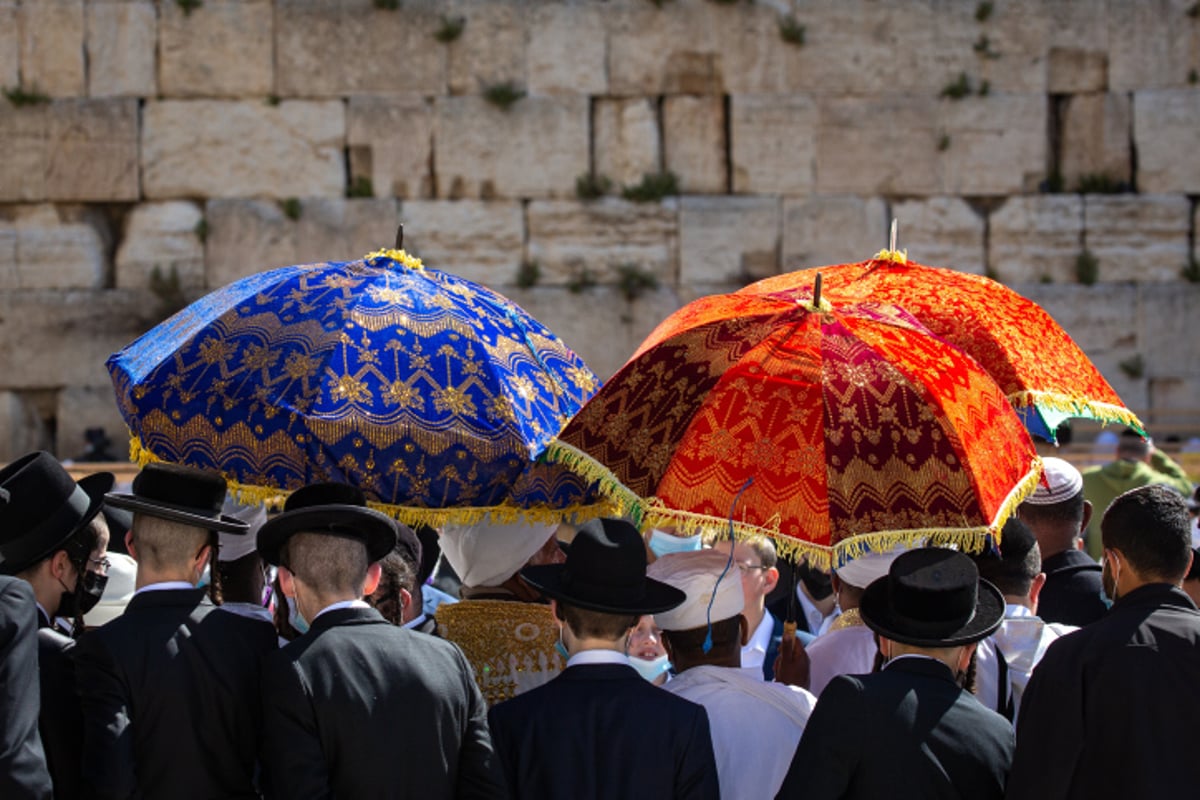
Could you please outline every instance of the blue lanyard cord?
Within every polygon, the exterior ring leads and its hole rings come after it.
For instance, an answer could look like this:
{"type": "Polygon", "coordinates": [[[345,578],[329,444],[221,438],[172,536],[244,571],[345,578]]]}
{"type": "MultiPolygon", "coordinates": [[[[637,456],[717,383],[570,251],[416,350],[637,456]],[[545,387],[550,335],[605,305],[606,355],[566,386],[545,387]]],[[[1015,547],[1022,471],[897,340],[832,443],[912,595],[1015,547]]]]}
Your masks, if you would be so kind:
{"type": "Polygon", "coordinates": [[[736,543],[736,534],[733,521],[737,505],[742,495],[750,486],[755,478],[749,477],[736,495],[731,506],[729,517],[730,545],[728,558],[724,568],[718,577],[708,604],[706,612],[707,630],[705,640],[701,650],[707,655],[711,650],[713,645],[712,638],[712,629],[711,614],[718,587],[729,571],[732,566],[734,557],[734,547],[736,543]]]}

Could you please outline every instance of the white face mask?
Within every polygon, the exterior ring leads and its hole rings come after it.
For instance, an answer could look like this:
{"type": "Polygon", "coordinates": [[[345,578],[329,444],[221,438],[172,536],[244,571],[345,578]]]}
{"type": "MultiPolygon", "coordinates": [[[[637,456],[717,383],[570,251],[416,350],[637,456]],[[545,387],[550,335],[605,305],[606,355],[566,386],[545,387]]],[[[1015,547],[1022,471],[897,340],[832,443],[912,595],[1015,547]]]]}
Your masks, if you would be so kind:
{"type": "Polygon", "coordinates": [[[671,665],[667,654],[662,655],[650,660],[643,659],[631,656],[629,658],[630,665],[645,679],[652,682],[670,669],[671,665]]]}
{"type": "Polygon", "coordinates": [[[657,529],[652,529],[648,544],[652,552],[659,558],[672,553],[699,551],[702,547],[702,540],[699,535],[688,537],[681,537],[670,534],[657,529]]]}

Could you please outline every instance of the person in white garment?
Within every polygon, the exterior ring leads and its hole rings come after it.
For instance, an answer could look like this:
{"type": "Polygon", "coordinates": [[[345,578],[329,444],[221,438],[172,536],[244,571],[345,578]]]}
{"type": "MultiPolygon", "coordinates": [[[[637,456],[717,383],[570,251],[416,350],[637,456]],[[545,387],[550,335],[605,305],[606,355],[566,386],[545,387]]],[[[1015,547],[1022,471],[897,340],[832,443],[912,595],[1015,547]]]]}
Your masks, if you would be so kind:
{"type": "Polygon", "coordinates": [[[1033,670],[1053,641],[1077,628],[1069,625],[1046,622],[1037,616],[1039,594],[1047,579],[1042,571],[1038,540],[1031,528],[1019,519],[1012,518],[1003,526],[999,556],[993,552],[974,557],[981,576],[1003,592],[1006,604],[1004,619],[997,631],[979,643],[976,653],[976,697],[988,708],[1002,714],[1015,723],[1023,692],[1033,670]]]}
{"type": "Polygon", "coordinates": [[[663,689],[705,707],[708,714],[721,796],[725,800],[760,800],[773,797],[780,787],[816,699],[801,688],[763,681],[759,675],[741,669],[740,655],[751,630],[743,613],[744,599],[736,569],[727,555],[714,550],[667,555],[648,567],[647,576],[683,591],[688,596],[681,606],[654,615],[668,653],[677,672],[663,689]]]}

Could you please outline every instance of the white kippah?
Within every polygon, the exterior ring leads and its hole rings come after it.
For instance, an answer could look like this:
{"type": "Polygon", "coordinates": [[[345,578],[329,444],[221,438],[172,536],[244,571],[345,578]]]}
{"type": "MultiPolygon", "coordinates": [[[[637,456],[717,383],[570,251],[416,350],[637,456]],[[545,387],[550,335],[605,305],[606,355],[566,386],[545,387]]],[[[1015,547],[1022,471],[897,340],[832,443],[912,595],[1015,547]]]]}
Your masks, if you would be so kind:
{"type": "Polygon", "coordinates": [[[706,626],[709,621],[716,622],[731,618],[743,612],[744,599],[739,569],[736,562],[729,564],[729,554],[710,550],[673,553],[659,558],[647,568],[647,577],[660,581],[683,591],[687,599],[674,609],[654,615],[655,623],[660,629],[680,631],[706,626]]]}
{"type": "Polygon", "coordinates": [[[1033,493],[1023,501],[1026,504],[1038,506],[1056,504],[1072,498],[1082,491],[1084,481],[1079,471],[1070,462],[1054,457],[1043,457],[1043,480],[1038,482],[1033,493]]]}
{"type": "Polygon", "coordinates": [[[225,515],[234,517],[250,525],[245,534],[219,533],[219,543],[218,562],[235,561],[256,551],[257,534],[259,529],[267,520],[267,513],[264,507],[256,505],[242,505],[228,495],[221,511],[225,515]]]}
{"type": "Polygon", "coordinates": [[[536,523],[523,518],[511,523],[495,523],[489,515],[474,525],[448,524],[442,528],[439,543],[444,555],[464,585],[468,587],[489,587],[498,586],[515,574],[542,548],[557,529],[557,523],[536,523]]]}
{"type": "Polygon", "coordinates": [[[839,580],[855,588],[864,589],[875,580],[887,575],[893,561],[902,553],[911,548],[900,547],[888,553],[867,553],[851,560],[835,570],[839,580]]]}

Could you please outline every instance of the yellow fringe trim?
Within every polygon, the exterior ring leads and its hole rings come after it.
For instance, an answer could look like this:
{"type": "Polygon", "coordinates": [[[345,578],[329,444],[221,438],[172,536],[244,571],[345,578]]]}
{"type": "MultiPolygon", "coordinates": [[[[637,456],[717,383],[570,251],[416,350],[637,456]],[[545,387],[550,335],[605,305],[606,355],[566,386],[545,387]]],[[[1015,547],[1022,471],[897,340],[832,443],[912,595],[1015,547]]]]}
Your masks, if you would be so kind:
{"type": "Polygon", "coordinates": [[[1023,408],[1034,406],[1042,406],[1070,415],[1095,419],[1104,423],[1122,424],[1133,428],[1145,436],[1145,427],[1134,413],[1125,407],[1052,392],[1029,390],[1010,394],[1007,399],[1014,407],[1023,408]]]}
{"type": "Polygon", "coordinates": [[[628,516],[640,523],[643,512],[642,499],[627,487],[604,465],[588,454],[558,439],[554,439],[546,447],[543,457],[547,462],[561,464],[589,482],[598,483],[600,493],[611,500],[614,511],[619,516],[628,516]]]}
{"type": "Polygon", "coordinates": [[[422,270],[424,269],[422,260],[409,254],[404,250],[388,249],[383,249],[373,252],[364,257],[365,261],[381,258],[387,258],[402,264],[406,267],[413,270],[422,270]]]}
{"type": "Polygon", "coordinates": [[[906,249],[902,251],[884,248],[877,253],[872,260],[881,261],[889,261],[901,264],[907,264],[908,258],[906,249]]]}

